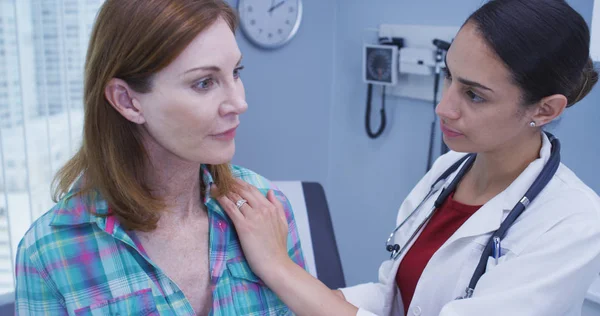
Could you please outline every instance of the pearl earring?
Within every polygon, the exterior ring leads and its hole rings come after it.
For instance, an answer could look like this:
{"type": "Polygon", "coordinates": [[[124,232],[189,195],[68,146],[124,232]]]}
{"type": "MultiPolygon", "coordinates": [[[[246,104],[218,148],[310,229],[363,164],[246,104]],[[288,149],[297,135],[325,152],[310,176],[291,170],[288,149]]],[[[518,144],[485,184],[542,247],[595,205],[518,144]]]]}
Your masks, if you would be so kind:
{"type": "Polygon", "coordinates": [[[536,125],[535,121],[532,121],[529,123],[530,127],[536,127],[536,125]]]}

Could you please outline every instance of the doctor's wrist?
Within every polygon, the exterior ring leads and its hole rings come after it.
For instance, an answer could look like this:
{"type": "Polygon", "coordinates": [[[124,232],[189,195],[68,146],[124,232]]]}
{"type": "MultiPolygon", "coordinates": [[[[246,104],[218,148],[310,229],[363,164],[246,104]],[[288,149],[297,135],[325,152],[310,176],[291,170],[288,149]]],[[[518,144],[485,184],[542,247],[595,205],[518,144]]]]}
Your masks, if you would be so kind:
{"type": "Polygon", "coordinates": [[[288,257],[276,261],[269,264],[264,265],[261,270],[256,272],[257,274],[269,287],[282,284],[284,282],[290,279],[290,275],[294,273],[295,269],[300,268],[297,264],[288,257]]]}
{"type": "Polygon", "coordinates": [[[338,290],[332,290],[335,295],[341,298],[345,301],[346,301],[346,300],[345,296],[341,290],[337,289],[338,290]]]}

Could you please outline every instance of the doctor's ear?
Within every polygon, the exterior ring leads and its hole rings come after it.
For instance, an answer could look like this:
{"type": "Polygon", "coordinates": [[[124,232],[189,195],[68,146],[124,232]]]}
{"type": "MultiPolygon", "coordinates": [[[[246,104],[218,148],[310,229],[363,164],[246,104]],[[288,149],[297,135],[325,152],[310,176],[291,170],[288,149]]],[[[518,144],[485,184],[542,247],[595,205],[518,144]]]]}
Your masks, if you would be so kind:
{"type": "Polygon", "coordinates": [[[567,106],[568,102],[566,96],[559,94],[554,95],[550,96],[544,98],[539,102],[532,118],[532,121],[536,123],[537,126],[542,126],[548,124],[561,115],[567,106]]]}
{"type": "Polygon", "coordinates": [[[117,110],[123,117],[132,122],[138,124],[144,124],[145,120],[140,102],[134,97],[135,93],[123,79],[112,78],[105,88],[105,96],[107,100],[115,110],[117,110]]]}

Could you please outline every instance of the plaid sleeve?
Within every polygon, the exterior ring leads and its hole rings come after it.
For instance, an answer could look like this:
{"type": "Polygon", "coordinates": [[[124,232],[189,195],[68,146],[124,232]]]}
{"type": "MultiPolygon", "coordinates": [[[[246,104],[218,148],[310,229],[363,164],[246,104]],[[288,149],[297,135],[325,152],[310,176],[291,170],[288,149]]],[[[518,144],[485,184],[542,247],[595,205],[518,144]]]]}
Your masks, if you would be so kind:
{"type": "Polygon", "coordinates": [[[283,205],[285,214],[288,222],[288,236],[287,240],[288,254],[293,261],[304,269],[307,270],[301,246],[300,239],[294,216],[292,208],[290,203],[286,196],[282,192],[278,190],[273,190],[276,196],[283,205]]]}
{"type": "Polygon", "coordinates": [[[29,254],[29,249],[23,245],[25,239],[19,244],[15,267],[16,280],[15,301],[16,315],[68,315],[60,294],[49,278],[37,256],[29,254]]]}

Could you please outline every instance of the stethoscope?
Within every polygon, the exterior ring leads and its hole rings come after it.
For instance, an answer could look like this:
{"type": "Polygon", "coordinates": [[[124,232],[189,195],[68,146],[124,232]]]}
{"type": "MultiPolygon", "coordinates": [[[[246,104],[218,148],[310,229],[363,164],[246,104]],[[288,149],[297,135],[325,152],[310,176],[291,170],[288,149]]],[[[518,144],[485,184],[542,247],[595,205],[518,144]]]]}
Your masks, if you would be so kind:
{"type": "MultiPolygon", "coordinates": [[[[395,260],[402,254],[407,247],[433,215],[455,189],[463,177],[473,164],[477,154],[467,154],[446,170],[432,185],[428,193],[412,212],[395,228],[386,242],[386,250],[391,252],[391,258],[395,260]],[[433,208],[428,215],[419,225],[402,247],[397,244],[391,243],[397,231],[402,228],[405,224],[421,207],[426,201],[440,190],[442,191],[435,201],[433,208]],[[463,165],[451,183],[446,188],[442,189],[447,178],[458,169],[463,165]]],[[[551,154],[549,159],[538,176],[530,187],[502,223],[499,229],[492,233],[484,249],[480,259],[464,295],[458,299],[471,298],[476,285],[479,280],[485,272],[488,259],[493,254],[495,247],[505,236],[507,231],[528,206],[550,181],[556,172],[560,164],[560,141],[550,133],[546,132],[551,144],[551,154]]]]}

